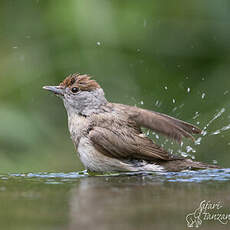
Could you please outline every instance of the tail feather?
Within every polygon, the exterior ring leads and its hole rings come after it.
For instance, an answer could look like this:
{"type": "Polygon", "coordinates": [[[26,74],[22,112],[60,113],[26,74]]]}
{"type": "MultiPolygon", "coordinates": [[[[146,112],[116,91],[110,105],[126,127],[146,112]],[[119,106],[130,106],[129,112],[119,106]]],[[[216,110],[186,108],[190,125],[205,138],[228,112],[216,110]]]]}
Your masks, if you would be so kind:
{"type": "Polygon", "coordinates": [[[179,160],[176,160],[172,161],[162,162],[162,164],[161,164],[165,169],[167,171],[172,171],[177,172],[175,171],[189,170],[193,170],[210,169],[216,169],[220,168],[220,167],[216,165],[208,164],[201,162],[193,161],[190,159],[183,159],[179,160]]]}

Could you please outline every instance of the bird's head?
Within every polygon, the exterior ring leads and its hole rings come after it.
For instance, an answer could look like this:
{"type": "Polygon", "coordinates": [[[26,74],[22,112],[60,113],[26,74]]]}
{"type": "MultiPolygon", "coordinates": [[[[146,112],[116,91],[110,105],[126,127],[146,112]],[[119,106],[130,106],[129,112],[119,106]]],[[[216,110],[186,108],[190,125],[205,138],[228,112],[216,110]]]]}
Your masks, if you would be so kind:
{"type": "Polygon", "coordinates": [[[89,75],[72,74],[67,77],[57,86],[44,86],[43,89],[47,90],[52,92],[58,96],[63,99],[65,107],[68,113],[75,113],[87,116],[98,112],[101,106],[106,104],[107,100],[105,99],[103,90],[100,86],[96,81],[91,79],[89,75]]]}

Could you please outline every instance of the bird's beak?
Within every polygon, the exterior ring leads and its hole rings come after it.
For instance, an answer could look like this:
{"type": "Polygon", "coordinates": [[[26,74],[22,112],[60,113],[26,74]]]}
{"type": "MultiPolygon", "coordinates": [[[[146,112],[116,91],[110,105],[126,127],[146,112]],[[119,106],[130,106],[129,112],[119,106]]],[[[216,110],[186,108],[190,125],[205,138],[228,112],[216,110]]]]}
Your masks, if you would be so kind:
{"type": "Polygon", "coordinates": [[[43,86],[43,89],[50,91],[56,94],[57,95],[64,96],[64,89],[59,86],[43,86]]]}

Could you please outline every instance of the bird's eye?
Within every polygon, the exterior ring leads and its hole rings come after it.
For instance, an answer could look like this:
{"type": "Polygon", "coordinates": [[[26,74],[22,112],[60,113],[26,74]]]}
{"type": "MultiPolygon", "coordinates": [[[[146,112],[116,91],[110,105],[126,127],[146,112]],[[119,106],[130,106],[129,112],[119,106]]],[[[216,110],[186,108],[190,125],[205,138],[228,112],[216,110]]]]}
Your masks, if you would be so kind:
{"type": "Polygon", "coordinates": [[[70,90],[74,93],[77,93],[79,91],[77,87],[74,87],[70,90]]]}

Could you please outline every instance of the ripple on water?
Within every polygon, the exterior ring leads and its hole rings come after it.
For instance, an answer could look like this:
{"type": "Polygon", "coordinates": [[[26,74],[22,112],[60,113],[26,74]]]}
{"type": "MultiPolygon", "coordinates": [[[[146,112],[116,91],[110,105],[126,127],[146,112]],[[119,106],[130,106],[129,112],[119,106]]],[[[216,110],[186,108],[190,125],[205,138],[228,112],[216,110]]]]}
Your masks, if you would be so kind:
{"type": "MultiPolygon", "coordinates": [[[[49,184],[61,184],[65,182],[69,182],[79,178],[86,177],[90,176],[89,175],[86,170],[83,171],[66,173],[50,173],[46,172],[36,173],[24,173],[10,174],[9,173],[8,178],[21,178],[37,180],[44,181],[44,183],[49,184]]],[[[5,174],[4,177],[6,177],[5,174]]],[[[1,175],[0,178],[1,180],[1,175]]]]}
{"type": "Polygon", "coordinates": [[[139,176],[146,177],[154,181],[175,182],[181,183],[188,182],[198,183],[210,181],[230,181],[230,168],[226,168],[224,169],[211,169],[194,171],[172,172],[132,172],[110,173],[99,174],[95,173],[88,173],[87,171],[83,171],[66,173],[28,173],[16,174],[0,175],[0,180],[4,180],[12,178],[30,179],[42,181],[48,184],[60,184],[82,178],[87,177],[109,177],[139,176]]]}

